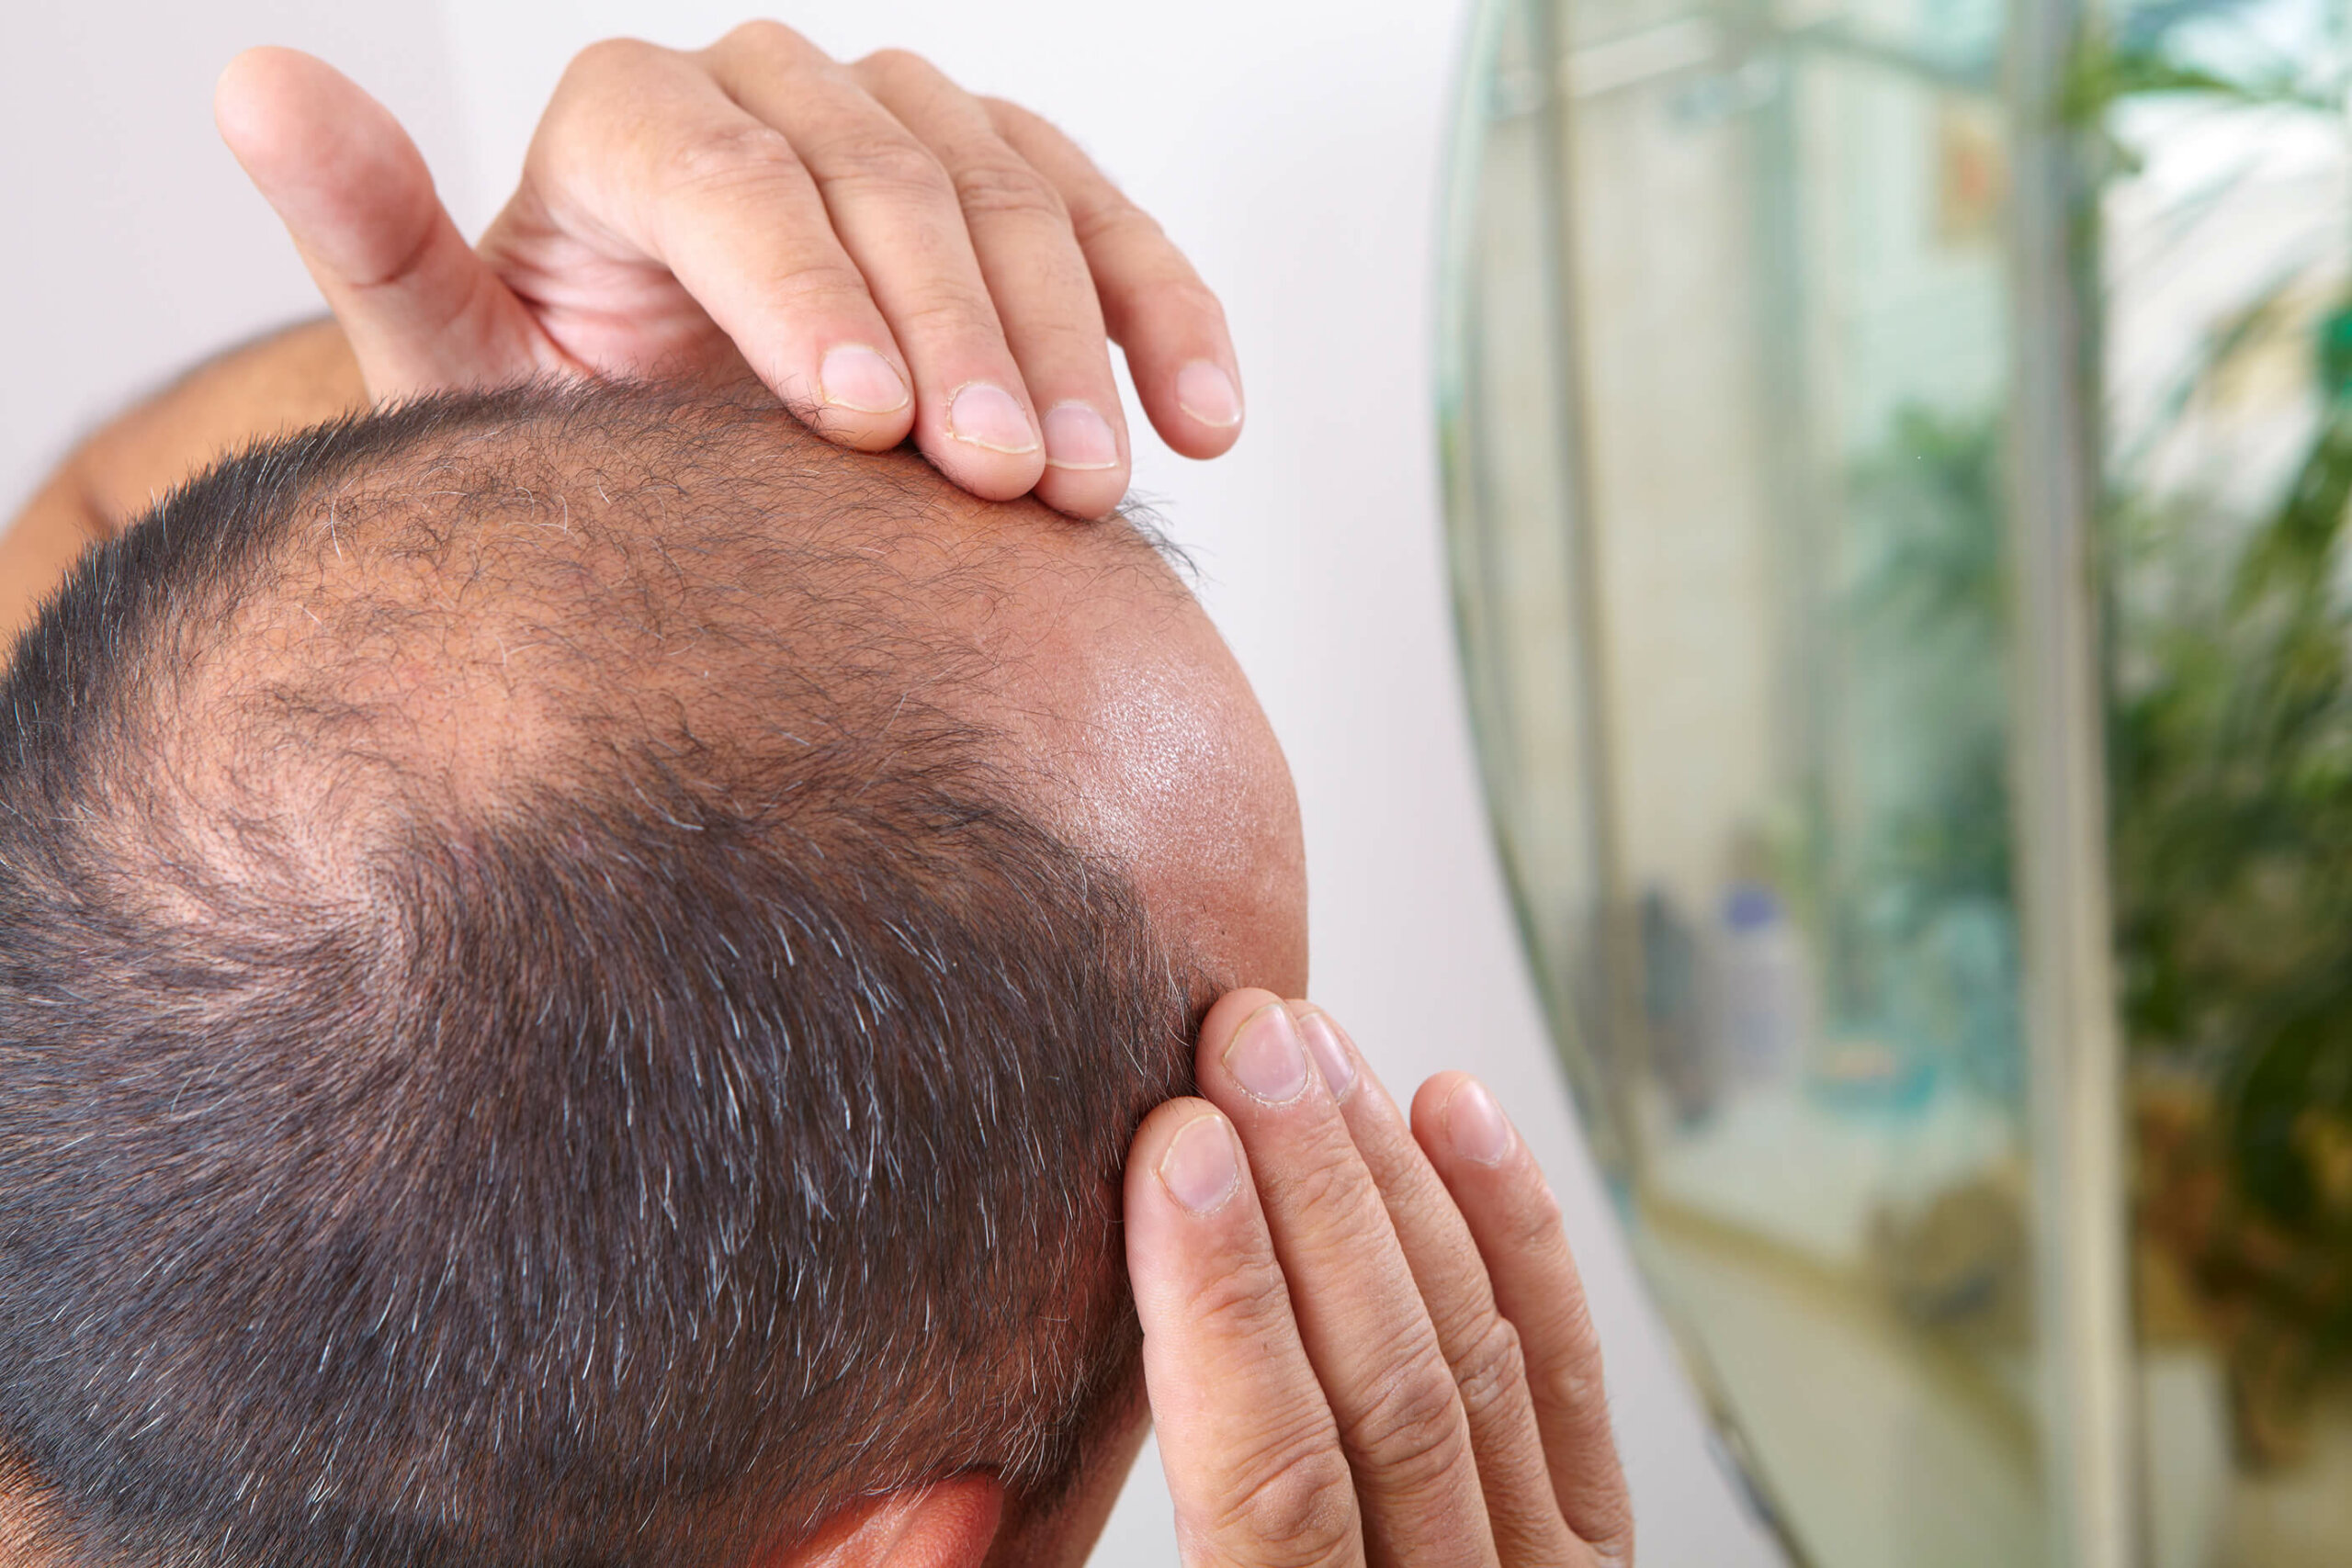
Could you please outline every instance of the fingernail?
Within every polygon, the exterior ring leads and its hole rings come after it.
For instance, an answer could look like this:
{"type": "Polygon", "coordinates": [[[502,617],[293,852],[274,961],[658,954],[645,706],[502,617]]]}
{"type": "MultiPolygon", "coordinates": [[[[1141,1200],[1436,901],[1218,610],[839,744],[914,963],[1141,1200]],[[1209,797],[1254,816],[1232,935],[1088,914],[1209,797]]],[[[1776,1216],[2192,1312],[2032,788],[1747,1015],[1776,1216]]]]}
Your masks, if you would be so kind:
{"type": "Polygon", "coordinates": [[[1444,1118],[1452,1145],[1459,1156],[1483,1166],[1498,1166],[1510,1149],[1512,1134],[1510,1124],[1489,1091],[1473,1078],[1458,1087],[1447,1102],[1444,1118]]]}
{"type": "Polygon", "coordinates": [[[1182,367],[1176,380],[1177,401],[1182,409],[1200,422],[1221,429],[1239,423],[1242,412],[1239,396],[1233,381],[1222,368],[1208,361],[1195,361],[1182,367]]]}
{"type": "Polygon", "coordinates": [[[1046,412],[1042,421],[1047,465],[1067,469],[1107,469],[1118,466],[1117,441],[1106,421],[1091,408],[1082,403],[1063,403],[1046,412]]]}
{"type": "Polygon", "coordinates": [[[965,387],[955,395],[950,407],[950,434],[956,439],[994,451],[1014,456],[1036,450],[1038,439],[1022,405],[1004,389],[987,383],[975,382],[965,387]]]}
{"type": "Polygon", "coordinates": [[[1334,1024],[1320,1011],[1310,1011],[1299,1020],[1298,1028],[1336,1100],[1344,1100],[1356,1081],[1356,1070],[1351,1054],[1334,1024]]]}
{"type": "Polygon", "coordinates": [[[1201,1115],[1177,1131],[1159,1162],[1159,1175],[1165,1188],[1181,1206],[1196,1214],[1206,1214],[1224,1205],[1238,1186],[1239,1173],[1233,1140],[1223,1117],[1213,1113],[1201,1115]]]}
{"type": "Polygon", "coordinates": [[[1252,1096],[1273,1105],[1294,1100],[1306,1087],[1308,1067],[1295,1025],[1286,1007],[1276,1002],[1264,1007],[1245,1022],[1222,1057],[1228,1073],[1252,1096]]]}
{"type": "Polygon", "coordinates": [[[887,360],[870,348],[860,345],[836,347],[826,355],[820,367],[820,395],[826,404],[870,413],[890,413],[907,405],[909,395],[905,383],[887,360]]]}

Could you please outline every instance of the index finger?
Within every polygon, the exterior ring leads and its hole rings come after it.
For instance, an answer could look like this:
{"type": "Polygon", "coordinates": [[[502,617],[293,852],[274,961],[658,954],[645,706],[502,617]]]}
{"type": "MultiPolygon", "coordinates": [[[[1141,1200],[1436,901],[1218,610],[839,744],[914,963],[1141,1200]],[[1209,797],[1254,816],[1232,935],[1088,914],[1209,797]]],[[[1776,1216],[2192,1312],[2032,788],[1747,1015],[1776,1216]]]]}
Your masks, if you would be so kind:
{"type": "Polygon", "coordinates": [[[1155,1427],[1186,1561],[1249,1568],[1344,1567],[1365,1561],[1351,1479],[1335,1422],[1305,1349],[1238,1137],[1222,1113],[1203,1100],[1183,1098],[1159,1107],[1144,1122],[1132,1145],[1125,1183],[1125,1222],[1130,1275],[1145,1335],[1144,1361],[1155,1427]]]}

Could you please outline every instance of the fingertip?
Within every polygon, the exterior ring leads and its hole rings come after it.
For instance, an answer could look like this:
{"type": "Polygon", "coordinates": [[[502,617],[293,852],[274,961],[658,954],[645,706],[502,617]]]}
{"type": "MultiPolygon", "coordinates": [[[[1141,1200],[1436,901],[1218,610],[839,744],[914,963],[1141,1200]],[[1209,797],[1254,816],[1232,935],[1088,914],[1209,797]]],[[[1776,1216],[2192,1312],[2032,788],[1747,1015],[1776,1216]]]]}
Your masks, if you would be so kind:
{"type": "Polygon", "coordinates": [[[230,62],[216,85],[214,118],[223,141],[310,260],[343,281],[364,287],[377,284],[414,265],[436,225],[447,222],[421,154],[390,110],[327,62],[289,49],[268,47],[246,51],[230,62]]]}
{"type": "Polygon", "coordinates": [[[216,77],[213,101],[217,119],[226,106],[241,104],[259,75],[266,74],[269,68],[269,57],[277,46],[258,46],[241,51],[230,59],[216,77]]]}
{"type": "Polygon", "coordinates": [[[1325,1010],[1303,998],[1291,998],[1287,1003],[1298,1025],[1308,1052],[1336,1100],[1345,1106],[1352,1098],[1361,1077],[1360,1055],[1344,1028],[1325,1010]]]}
{"type": "Polygon", "coordinates": [[[1046,470],[1041,457],[1035,454],[1025,456],[977,450],[952,436],[921,438],[922,448],[951,483],[982,500],[995,502],[1012,501],[1035,490],[1046,470]]]}
{"type": "Polygon", "coordinates": [[[1269,1005],[1283,1006],[1283,999],[1272,991],[1255,987],[1245,987],[1224,993],[1203,1017],[1199,1033],[1198,1058],[1204,1064],[1221,1059],[1242,1025],[1269,1005]]]}
{"type": "Polygon", "coordinates": [[[916,440],[924,453],[948,479],[971,494],[989,501],[1010,501],[1032,492],[1046,473],[1045,457],[1035,420],[1023,400],[993,381],[975,380],[964,382],[943,400],[930,391],[922,396],[926,408],[915,420],[916,440]]]}
{"type": "Polygon", "coordinates": [[[1417,1139],[1440,1168],[1464,1164],[1488,1169],[1499,1168],[1524,1150],[1523,1144],[1495,1095],[1476,1077],[1450,1070],[1431,1077],[1415,1096],[1411,1123],[1417,1139]]]}
{"type": "Polygon", "coordinates": [[[1206,432],[1237,433],[1242,422],[1244,412],[1237,376],[1227,367],[1205,357],[1183,365],[1176,374],[1172,392],[1179,409],[1206,432]]]}
{"type": "Polygon", "coordinates": [[[216,107],[221,101],[242,102],[247,95],[278,82],[286,72],[306,64],[322,64],[313,57],[282,46],[263,45],[247,48],[232,56],[216,78],[215,94],[216,107]]]}
{"type": "Polygon", "coordinates": [[[911,407],[893,412],[877,413],[832,404],[771,385],[786,407],[814,434],[831,444],[861,453],[886,452],[902,444],[910,433],[914,423],[911,407]]]}
{"type": "Polygon", "coordinates": [[[1154,425],[1170,447],[1184,457],[1204,460],[1221,456],[1237,444],[1247,418],[1238,374],[1224,355],[1201,355],[1187,360],[1157,378],[1156,395],[1147,399],[1154,425]]]}
{"type": "Polygon", "coordinates": [[[1418,1141],[1423,1145],[1425,1151],[1435,1152],[1435,1140],[1442,1130],[1440,1113],[1446,1101],[1468,1075],[1456,1070],[1446,1070],[1432,1076],[1422,1083],[1412,1097],[1409,1109],[1410,1124],[1418,1141]]]}
{"type": "Polygon", "coordinates": [[[1165,1150],[1169,1143],[1186,1124],[1204,1114],[1223,1116],[1207,1100],[1193,1096],[1181,1096],[1163,1102],[1146,1114],[1130,1144],[1129,1156],[1130,1168],[1148,1168],[1165,1150]]]}
{"type": "Polygon", "coordinates": [[[1163,402],[1154,410],[1151,423],[1168,447],[1182,457],[1204,462],[1225,456],[1238,442],[1241,432],[1238,424],[1222,429],[1207,426],[1174,406],[1163,402]]]}
{"type": "Polygon", "coordinates": [[[1250,1182],[1246,1155],[1231,1121],[1216,1105],[1197,1097],[1183,1097],[1162,1103],[1147,1115],[1132,1141],[1124,1177],[1124,1214],[1129,1272],[1138,1288],[1157,1289],[1190,1276],[1203,1260],[1227,1245],[1246,1201],[1242,1196],[1250,1182]]]}
{"type": "Polygon", "coordinates": [[[244,161],[251,151],[260,151],[274,124],[270,107],[286,67],[283,58],[295,52],[277,46],[263,46],[242,51],[228,62],[216,79],[212,101],[216,128],[234,155],[244,161]]]}
{"type": "Polygon", "coordinates": [[[1201,1219],[1211,1217],[1232,1201],[1244,1183],[1241,1144],[1229,1121],[1212,1106],[1173,1122],[1152,1168],[1161,1190],[1189,1215],[1201,1219]]]}
{"type": "Polygon", "coordinates": [[[993,380],[975,379],[958,386],[946,400],[943,419],[926,445],[944,471],[963,488],[987,500],[1006,501],[1032,492],[1046,472],[1045,450],[1036,417],[1023,398],[993,380]]]}
{"type": "Polygon", "coordinates": [[[1044,437],[1046,458],[1049,468],[1070,473],[1110,473],[1123,471],[1127,460],[1117,428],[1090,400],[1069,399],[1046,409],[1039,422],[1044,437]]]}
{"type": "Polygon", "coordinates": [[[911,424],[912,400],[907,371],[883,352],[866,344],[846,343],[831,347],[820,362],[816,377],[818,400],[823,407],[844,415],[891,419],[904,416],[900,423],[911,424]]]}
{"type": "Polygon", "coordinates": [[[326,62],[288,47],[267,45],[246,49],[232,58],[216,79],[213,104],[216,127],[240,161],[277,152],[283,143],[299,142],[306,127],[316,129],[318,107],[344,109],[354,97],[366,97],[363,90],[326,62]]]}
{"type": "Polygon", "coordinates": [[[1100,522],[1114,514],[1125,497],[1128,471],[1123,463],[1116,470],[1105,473],[1074,473],[1048,465],[1035,491],[1037,499],[1057,512],[1081,522],[1100,522]]]}
{"type": "Polygon", "coordinates": [[[1039,421],[1046,464],[1035,493],[1043,502],[1072,517],[1091,521],[1111,516],[1124,500],[1132,471],[1116,408],[1107,419],[1091,400],[1072,397],[1046,408],[1039,421]]]}
{"type": "Polygon", "coordinates": [[[877,317],[867,319],[871,302],[861,299],[854,308],[834,307],[828,316],[805,325],[768,314],[734,327],[740,351],[754,374],[810,432],[838,447],[866,453],[888,451],[906,442],[915,433],[919,412],[903,356],[877,317]],[[765,346],[759,353],[741,346],[746,338],[765,346]]]}

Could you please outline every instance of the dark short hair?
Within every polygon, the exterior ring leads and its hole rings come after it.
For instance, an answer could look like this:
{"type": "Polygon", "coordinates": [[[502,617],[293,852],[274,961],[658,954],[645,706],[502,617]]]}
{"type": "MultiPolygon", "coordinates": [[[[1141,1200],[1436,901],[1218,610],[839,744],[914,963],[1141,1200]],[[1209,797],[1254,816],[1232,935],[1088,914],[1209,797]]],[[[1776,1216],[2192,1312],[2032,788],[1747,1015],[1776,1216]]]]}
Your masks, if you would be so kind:
{"type": "Polygon", "coordinates": [[[219,1564],[686,1564],[794,1538],[853,1495],[980,1469],[1042,1497],[1074,1473],[1095,1427],[1133,1399],[1138,1343],[1116,1238],[1117,1168],[1143,1111],[1186,1086],[1197,980],[1151,926],[1121,869],[1065,841],[1030,808],[972,703],[991,672],[931,632],[925,604],[1002,563],[956,558],[917,583],[869,547],[952,502],[927,470],[835,453],[759,407],[645,387],[524,390],[431,400],[272,441],[216,466],[85,560],[17,646],[0,689],[0,1446],[29,1478],[40,1541],[67,1562],[219,1564]]]}

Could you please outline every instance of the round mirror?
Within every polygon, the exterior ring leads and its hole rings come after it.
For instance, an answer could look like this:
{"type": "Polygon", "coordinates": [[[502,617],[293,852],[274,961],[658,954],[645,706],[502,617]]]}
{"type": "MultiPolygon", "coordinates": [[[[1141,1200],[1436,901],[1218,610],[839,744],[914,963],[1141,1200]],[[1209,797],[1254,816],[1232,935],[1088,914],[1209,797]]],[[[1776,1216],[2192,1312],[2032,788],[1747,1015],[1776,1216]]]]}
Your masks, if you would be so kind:
{"type": "Polygon", "coordinates": [[[1490,0],[1469,51],[1448,218],[1442,413],[1463,648],[1495,831],[1577,1106],[1694,1373],[1795,1555],[1833,1568],[2038,1563],[2296,1566],[2352,1561],[2352,572],[2338,545],[2352,482],[2352,148],[2345,134],[2342,9],[2295,0],[2165,0],[2086,19],[2056,0],[1490,0]]]}

